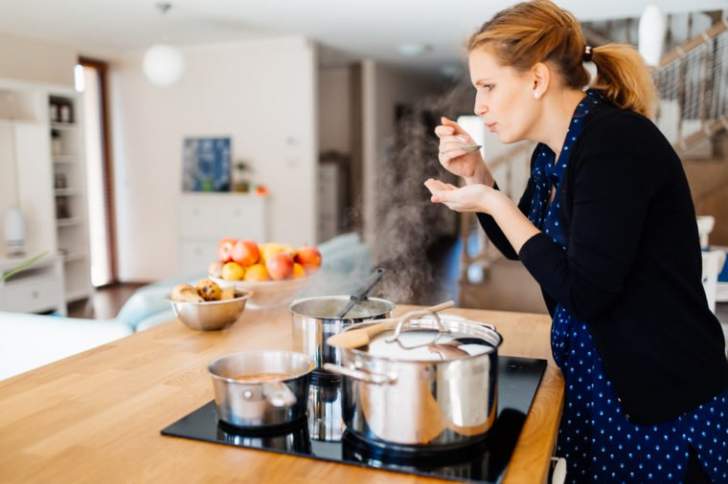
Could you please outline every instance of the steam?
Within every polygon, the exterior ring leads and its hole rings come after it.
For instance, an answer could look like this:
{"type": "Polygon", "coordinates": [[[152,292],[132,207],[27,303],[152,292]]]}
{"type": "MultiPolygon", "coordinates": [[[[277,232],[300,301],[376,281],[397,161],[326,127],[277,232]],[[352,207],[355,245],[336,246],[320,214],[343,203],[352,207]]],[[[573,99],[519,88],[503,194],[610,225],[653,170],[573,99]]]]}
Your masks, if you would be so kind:
{"type": "Polygon", "coordinates": [[[422,293],[433,287],[436,262],[428,257],[428,249],[439,236],[452,233],[455,214],[446,207],[430,203],[430,193],[423,184],[427,178],[434,177],[457,184],[456,178],[441,167],[438,160],[438,141],[433,130],[442,115],[455,117],[472,109],[471,87],[463,80],[448,88],[443,94],[425,99],[413,106],[412,111],[402,118],[397,126],[386,161],[380,163],[377,184],[377,227],[373,250],[376,264],[388,270],[380,286],[381,295],[397,303],[434,303],[439,301],[423,300],[422,293]]]}
{"type": "MultiPolygon", "coordinates": [[[[438,142],[433,130],[442,115],[453,118],[472,110],[472,88],[464,78],[444,88],[443,93],[422,100],[411,107],[410,111],[401,118],[391,139],[386,140],[389,148],[384,160],[380,160],[376,182],[377,190],[376,234],[371,245],[372,260],[367,264],[360,264],[347,270],[332,266],[313,277],[308,286],[299,296],[343,295],[352,293],[363,286],[371,274],[372,265],[386,269],[383,279],[370,295],[382,297],[397,303],[432,304],[439,302],[424,298],[422,294],[431,293],[438,267],[428,256],[428,248],[440,235],[452,233],[455,214],[446,207],[430,203],[430,193],[423,184],[427,178],[434,177],[457,184],[457,178],[442,169],[437,158],[438,142]]],[[[353,209],[347,215],[353,226],[362,226],[362,212],[353,209]]],[[[324,270],[333,261],[324,259],[324,270]]]]}

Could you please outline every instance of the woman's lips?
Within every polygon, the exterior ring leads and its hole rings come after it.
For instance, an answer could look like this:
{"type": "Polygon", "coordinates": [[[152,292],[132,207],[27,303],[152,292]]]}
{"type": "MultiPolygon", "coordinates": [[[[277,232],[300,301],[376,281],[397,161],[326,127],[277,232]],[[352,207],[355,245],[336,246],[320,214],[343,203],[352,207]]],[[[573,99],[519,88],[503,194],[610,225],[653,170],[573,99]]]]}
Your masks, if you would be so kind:
{"type": "Polygon", "coordinates": [[[489,123],[485,123],[486,127],[492,132],[495,131],[495,128],[497,124],[496,122],[493,122],[489,123]]]}

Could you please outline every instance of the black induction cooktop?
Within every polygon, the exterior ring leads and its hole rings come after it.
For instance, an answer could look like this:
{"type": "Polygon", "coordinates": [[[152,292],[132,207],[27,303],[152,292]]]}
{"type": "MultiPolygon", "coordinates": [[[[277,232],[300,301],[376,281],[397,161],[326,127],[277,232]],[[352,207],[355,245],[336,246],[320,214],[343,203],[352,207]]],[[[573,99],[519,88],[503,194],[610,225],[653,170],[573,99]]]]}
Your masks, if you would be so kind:
{"type": "Polygon", "coordinates": [[[466,448],[451,452],[419,450],[388,445],[384,446],[363,440],[345,430],[341,421],[340,387],[335,383],[321,381],[311,386],[307,418],[275,430],[275,432],[242,430],[219,421],[213,400],[209,402],[161,431],[163,435],[193,439],[250,449],[289,454],[309,458],[439,478],[480,482],[499,482],[507,466],[546,367],[546,360],[500,356],[499,361],[499,409],[495,423],[483,441],[466,448]]]}

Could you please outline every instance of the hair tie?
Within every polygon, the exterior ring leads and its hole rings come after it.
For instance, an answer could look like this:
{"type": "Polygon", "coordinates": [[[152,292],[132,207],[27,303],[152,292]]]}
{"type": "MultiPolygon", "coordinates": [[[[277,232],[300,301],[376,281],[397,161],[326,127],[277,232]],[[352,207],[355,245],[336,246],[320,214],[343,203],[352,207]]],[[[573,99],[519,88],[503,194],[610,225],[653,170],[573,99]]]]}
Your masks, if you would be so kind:
{"type": "Polygon", "coordinates": [[[590,45],[586,45],[585,48],[583,56],[583,62],[591,62],[592,60],[592,53],[593,49],[590,45]]]}

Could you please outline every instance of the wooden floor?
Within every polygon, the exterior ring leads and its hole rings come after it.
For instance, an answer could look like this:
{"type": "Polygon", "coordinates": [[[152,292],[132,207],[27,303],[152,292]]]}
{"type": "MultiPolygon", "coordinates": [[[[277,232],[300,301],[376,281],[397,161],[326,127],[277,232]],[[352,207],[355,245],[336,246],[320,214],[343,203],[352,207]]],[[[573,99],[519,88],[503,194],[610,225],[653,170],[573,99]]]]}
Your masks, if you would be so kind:
{"type": "Polygon", "coordinates": [[[93,319],[111,319],[115,318],[124,304],[138,288],[144,285],[139,283],[122,283],[103,287],[96,290],[91,298],[89,299],[71,303],[68,308],[69,316],[78,318],[93,319]]]}

